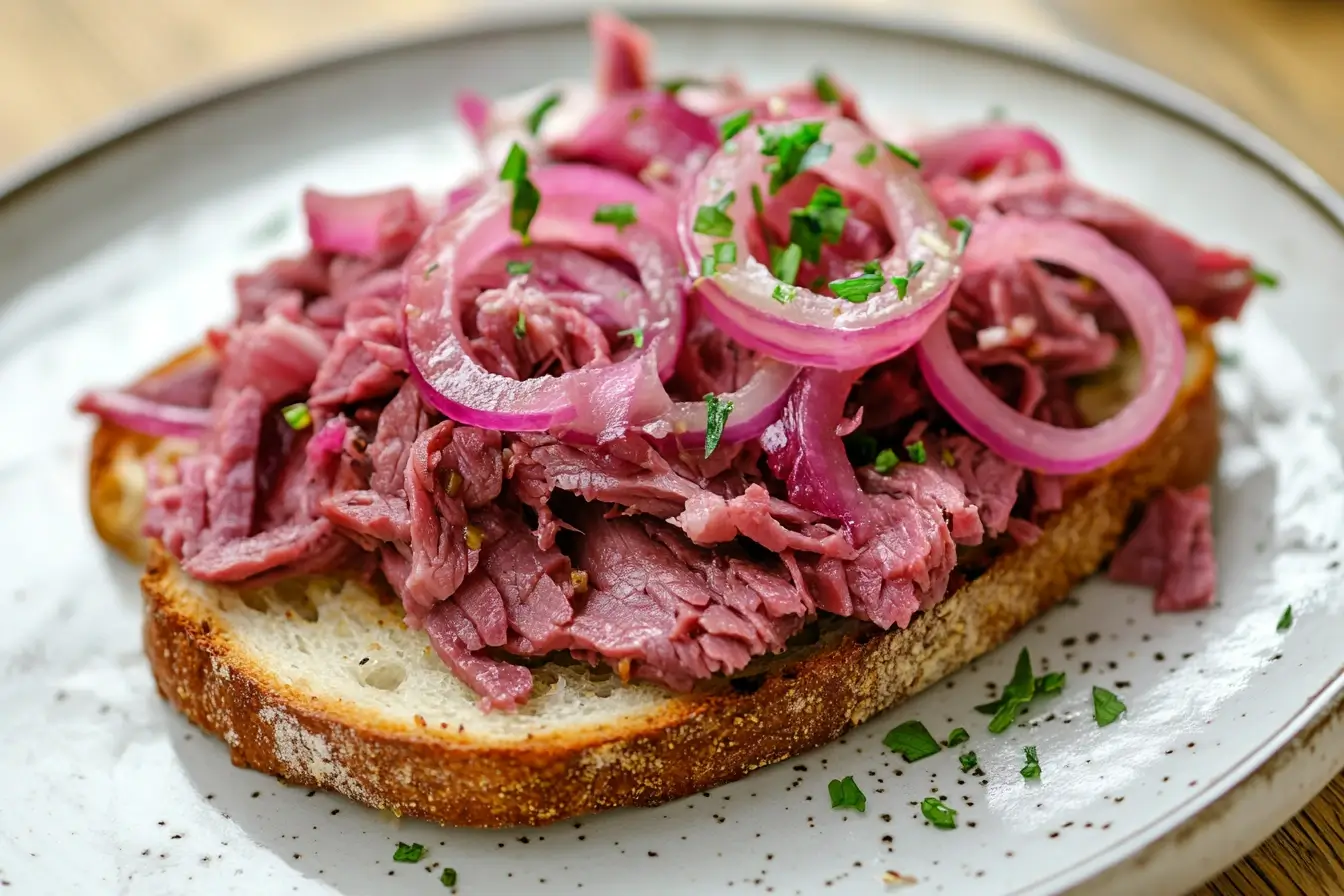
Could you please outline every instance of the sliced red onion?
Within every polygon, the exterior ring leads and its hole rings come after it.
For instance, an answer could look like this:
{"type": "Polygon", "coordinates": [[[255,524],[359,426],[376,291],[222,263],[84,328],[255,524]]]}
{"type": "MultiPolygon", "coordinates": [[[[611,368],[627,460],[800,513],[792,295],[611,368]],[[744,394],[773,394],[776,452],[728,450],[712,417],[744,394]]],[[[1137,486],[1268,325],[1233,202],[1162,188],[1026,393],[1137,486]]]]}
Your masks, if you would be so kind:
{"type": "Polygon", "coordinates": [[[303,201],[310,239],[314,249],[324,252],[352,255],[375,260],[389,254],[399,254],[408,250],[421,233],[424,224],[416,195],[410,188],[401,188],[382,193],[354,196],[338,196],[311,190],[305,191],[303,201]]]}
{"type": "Polygon", "coordinates": [[[620,170],[634,177],[654,166],[652,179],[662,179],[674,170],[689,166],[693,167],[719,144],[717,129],[708,118],[688,109],[667,91],[656,90],[636,93],[626,93],[608,100],[570,137],[552,143],[548,150],[555,159],[586,162],[620,170]]]}
{"type": "Polygon", "coordinates": [[[1157,281],[1141,264],[1091,229],[1066,220],[1003,216],[978,222],[963,263],[969,277],[1028,259],[1060,265],[1094,280],[1111,296],[1128,320],[1142,357],[1142,378],[1137,394],[1119,414],[1091,428],[1065,429],[1025,416],[1002,402],[963,361],[951,339],[945,316],[930,328],[918,348],[918,362],[935,400],[971,434],[1005,459],[1044,473],[1071,474],[1097,469],[1147,440],[1168,412],[1183,378],[1185,349],[1183,335],[1171,303],[1157,281]]]}
{"type": "Polygon", "coordinates": [[[1049,137],[1034,129],[1023,125],[1003,123],[989,123],[923,137],[913,143],[912,148],[921,160],[921,172],[926,179],[942,176],[976,179],[1001,170],[1014,176],[1042,170],[1060,171],[1066,166],[1061,151],[1049,137]]]}
{"type": "Polygon", "coordinates": [[[631,91],[643,90],[649,86],[653,41],[647,32],[615,13],[598,10],[589,19],[589,32],[594,51],[595,77],[599,93],[605,96],[631,91]]]}
{"type": "MultiPolygon", "coordinates": [[[[736,391],[718,396],[720,401],[730,401],[733,406],[722,435],[722,442],[726,444],[744,441],[757,437],[778,418],[798,371],[795,367],[765,357],[747,382],[736,391]]],[[[671,437],[684,447],[698,447],[704,444],[707,422],[707,410],[704,402],[678,402],[659,417],[641,427],[642,431],[655,438],[671,437]]]]}
{"type": "Polygon", "coordinates": [[[726,211],[733,219],[738,262],[720,265],[716,274],[697,283],[711,318],[734,339],[767,355],[792,364],[842,369],[869,366],[897,355],[916,343],[947,305],[959,273],[956,238],[924,189],[915,169],[894,154],[882,149],[868,166],[859,164],[854,157],[879,141],[857,123],[839,118],[826,120],[820,140],[833,146],[828,160],[810,169],[839,189],[864,196],[876,205],[893,239],[893,250],[879,261],[885,285],[861,304],[816,293],[804,286],[789,286],[776,279],[768,266],[750,255],[748,236],[754,226],[751,193],[753,183],[765,194],[769,180],[757,130],[745,130],[711,158],[694,180],[678,217],[679,233],[688,263],[697,269],[718,239],[693,232],[698,207],[718,204],[731,191],[735,198],[726,211]],[[905,299],[890,278],[907,274],[911,262],[922,262],[923,268],[910,281],[905,299]],[[791,299],[784,303],[773,297],[780,286],[791,299]]]}
{"type": "Polygon", "coordinates": [[[495,184],[466,209],[433,225],[407,260],[406,340],[412,371],[426,400],[450,418],[466,424],[511,431],[566,431],[604,439],[618,437],[632,424],[648,421],[667,411],[670,401],[660,383],[660,371],[672,372],[684,325],[682,272],[670,226],[671,211],[661,199],[634,180],[615,172],[584,166],[555,166],[538,170],[532,177],[543,199],[529,231],[535,244],[565,246],[596,254],[621,257],[636,269],[643,289],[622,299],[643,330],[645,348],[610,366],[584,368],[553,377],[515,380],[486,371],[470,354],[462,322],[462,288],[484,262],[522,243],[509,226],[510,184],[495,184]],[[597,206],[625,202],[635,205],[637,222],[619,231],[614,226],[592,222],[597,206]]]}
{"type": "Polygon", "coordinates": [[[199,440],[211,425],[211,411],[207,408],[185,407],[158,402],[122,391],[96,391],[85,394],[76,405],[79,411],[96,415],[106,421],[141,434],[157,437],[177,437],[199,440]]]}
{"type": "Polygon", "coordinates": [[[472,134],[477,143],[484,145],[489,135],[490,111],[490,103],[485,97],[475,91],[464,90],[457,93],[456,104],[459,118],[472,134]]]}

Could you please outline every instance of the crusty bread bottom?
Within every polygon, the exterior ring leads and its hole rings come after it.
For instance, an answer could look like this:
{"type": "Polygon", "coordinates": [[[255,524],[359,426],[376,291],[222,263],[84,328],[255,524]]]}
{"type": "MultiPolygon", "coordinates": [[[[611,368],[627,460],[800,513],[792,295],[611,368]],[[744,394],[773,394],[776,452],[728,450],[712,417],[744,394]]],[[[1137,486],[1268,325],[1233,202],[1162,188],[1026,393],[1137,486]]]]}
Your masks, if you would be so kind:
{"type": "MultiPolygon", "coordinates": [[[[350,583],[316,579],[245,592],[207,586],[188,578],[162,550],[152,549],[144,579],[146,649],[161,693],[194,723],[226,740],[236,764],[275,774],[304,786],[330,788],[375,807],[451,825],[494,826],[544,823],[613,807],[656,804],[720,784],[820,745],[989,651],[1062,598],[1113,550],[1135,506],[1164,484],[1188,485],[1205,478],[1217,455],[1217,410],[1212,385],[1213,351],[1203,330],[1191,330],[1186,382],[1170,414],[1150,441],[1106,469],[1071,483],[1064,510],[1048,523],[1036,544],[1010,552],[904,631],[879,632],[871,626],[831,620],[814,642],[690,694],[675,695],[651,685],[623,685],[607,671],[556,663],[537,667],[534,698],[517,714],[478,712],[471,695],[432,654],[423,633],[406,630],[396,609],[350,583]]],[[[92,507],[105,537],[135,501],[136,474],[128,471],[147,449],[112,433],[95,440],[92,507]],[[98,494],[117,496],[116,507],[100,508],[98,494]]],[[[135,541],[122,531],[109,541],[119,546],[135,541]]]]}

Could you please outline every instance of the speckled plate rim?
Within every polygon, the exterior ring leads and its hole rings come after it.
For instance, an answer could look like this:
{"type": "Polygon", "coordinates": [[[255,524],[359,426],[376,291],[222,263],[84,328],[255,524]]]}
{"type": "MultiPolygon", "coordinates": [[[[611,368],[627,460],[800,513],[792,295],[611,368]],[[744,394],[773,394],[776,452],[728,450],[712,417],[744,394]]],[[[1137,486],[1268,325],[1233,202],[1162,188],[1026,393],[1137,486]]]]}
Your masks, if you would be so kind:
{"type": "MultiPolygon", "coordinates": [[[[1049,892],[1129,893],[1142,879],[1171,886],[1174,876],[1190,887],[1218,873],[1272,833],[1344,768],[1344,668],[1342,664],[1327,684],[1245,758],[1184,802],[1167,820],[1130,835],[1100,855],[1075,863],[1050,881],[1049,892]],[[1327,755],[1289,795],[1261,805],[1251,825],[1237,809],[1264,796],[1272,781],[1298,758],[1319,752],[1327,755]],[[1178,850],[1206,860],[1201,871],[1172,874],[1172,854],[1178,850]],[[1106,872],[1126,861],[1133,872],[1108,881],[1106,872]]],[[[974,51],[1068,77],[1137,102],[1196,129],[1266,170],[1344,235],[1344,199],[1301,160],[1245,120],[1203,96],[1137,64],[1074,41],[1046,46],[1016,37],[997,35],[958,23],[933,21],[905,13],[855,10],[763,9],[744,0],[651,0],[629,9],[632,19],[655,26],[658,21],[712,18],[723,22],[768,18],[776,22],[861,28],[974,51]]],[[[578,25],[594,4],[580,0],[552,0],[546,9],[522,9],[508,5],[439,25],[342,44],[243,75],[226,77],[172,93],[118,114],[0,174],[0,215],[28,194],[96,162],[106,153],[131,141],[148,138],[170,124],[274,88],[356,63],[481,37],[578,25]]]]}

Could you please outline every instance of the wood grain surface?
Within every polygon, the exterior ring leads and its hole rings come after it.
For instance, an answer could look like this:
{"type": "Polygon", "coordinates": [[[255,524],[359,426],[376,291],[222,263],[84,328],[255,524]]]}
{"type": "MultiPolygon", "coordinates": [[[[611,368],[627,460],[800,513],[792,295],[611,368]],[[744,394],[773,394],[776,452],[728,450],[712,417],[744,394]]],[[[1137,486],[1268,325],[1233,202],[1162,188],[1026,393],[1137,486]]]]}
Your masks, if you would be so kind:
{"type": "MultiPolygon", "coordinates": [[[[0,0],[0,169],[25,161],[92,125],[167,92],[214,81],[347,41],[398,32],[464,15],[493,0],[101,0],[0,0]]],[[[1338,188],[1344,188],[1344,3],[1339,0],[889,0],[828,0],[827,6],[884,7],[970,22],[1047,42],[1080,39],[1141,62],[1217,100],[1275,137],[1338,188]]],[[[1304,894],[1310,896],[1344,894],[1344,778],[1340,776],[1302,812],[1254,852],[1201,889],[1199,894],[1304,894]]],[[[760,0],[766,9],[789,0],[760,0]]]]}

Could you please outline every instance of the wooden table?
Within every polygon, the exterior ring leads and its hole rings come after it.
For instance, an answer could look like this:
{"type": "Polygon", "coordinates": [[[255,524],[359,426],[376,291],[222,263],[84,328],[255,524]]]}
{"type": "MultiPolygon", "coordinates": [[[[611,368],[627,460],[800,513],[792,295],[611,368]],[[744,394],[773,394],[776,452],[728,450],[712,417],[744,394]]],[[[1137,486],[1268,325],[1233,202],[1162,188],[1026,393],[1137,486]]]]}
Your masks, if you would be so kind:
{"type": "MultiPolygon", "coordinates": [[[[0,0],[0,168],[15,163],[114,113],[175,88],[224,77],[345,40],[408,29],[461,14],[489,0],[103,0],[0,0]]],[[[1340,188],[1344,186],[1344,4],[1336,0],[940,0],[937,15],[989,25],[1048,42],[1078,37],[1135,59],[1209,95],[1264,129],[1340,188]]],[[[1344,779],[1341,775],[1312,804],[1253,853],[1201,890],[1200,894],[1344,894],[1344,779]]],[[[933,7],[918,0],[827,0],[852,6],[933,7]]]]}

